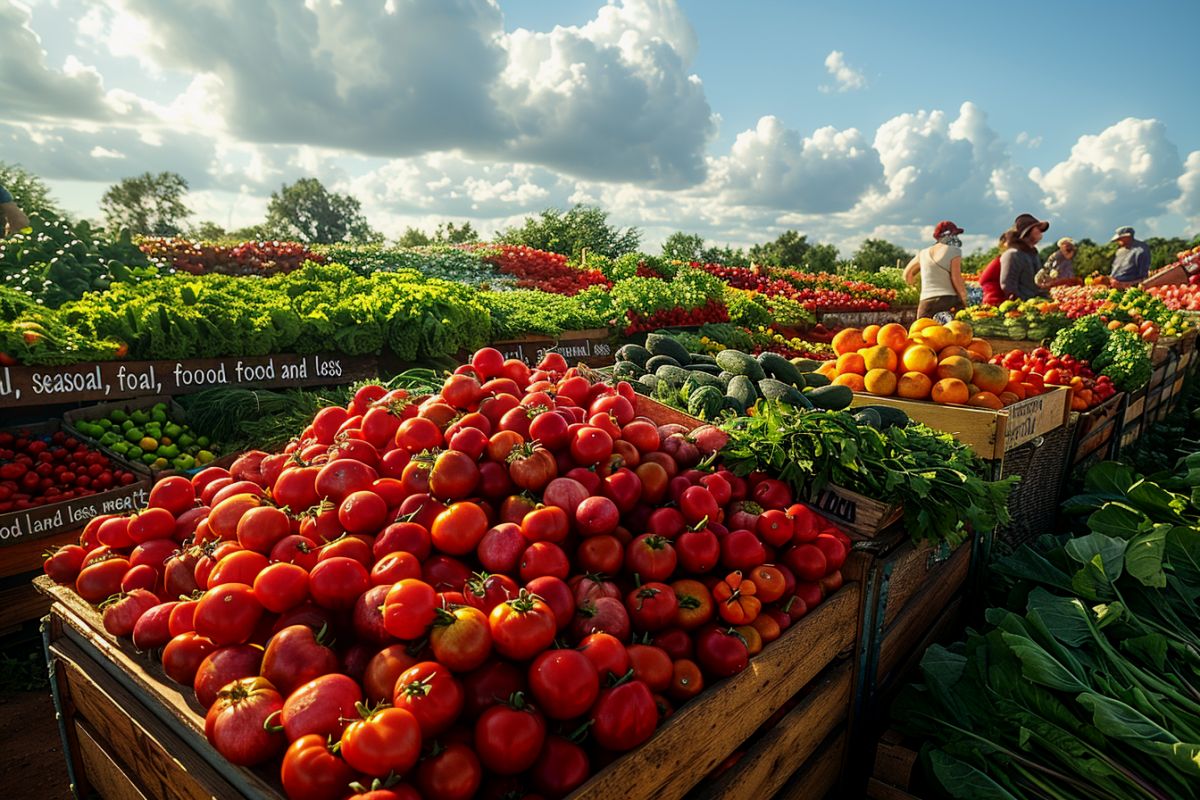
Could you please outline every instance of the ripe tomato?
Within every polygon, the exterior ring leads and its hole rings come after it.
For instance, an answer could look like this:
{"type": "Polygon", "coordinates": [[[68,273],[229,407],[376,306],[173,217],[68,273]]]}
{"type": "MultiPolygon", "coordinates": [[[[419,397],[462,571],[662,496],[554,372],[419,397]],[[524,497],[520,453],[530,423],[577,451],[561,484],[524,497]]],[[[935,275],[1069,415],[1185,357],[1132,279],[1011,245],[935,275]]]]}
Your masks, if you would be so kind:
{"type": "Polygon", "coordinates": [[[558,474],[557,460],[550,451],[536,444],[524,444],[513,447],[507,459],[511,479],[516,486],[529,492],[541,492],[558,474]]]}
{"type": "Polygon", "coordinates": [[[582,466],[591,466],[606,460],[613,453],[613,438],[606,431],[594,426],[587,425],[575,430],[570,439],[570,453],[575,462],[582,466]]]}
{"type": "Polygon", "coordinates": [[[576,562],[581,570],[590,573],[612,575],[619,573],[624,563],[624,548],[619,539],[611,535],[600,535],[589,537],[581,541],[576,551],[576,562]]]}
{"type": "Polygon", "coordinates": [[[271,506],[260,506],[247,510],[238,521],[236,529],[237,540],[244,549],[263,554],[269,553],[275,544],[291,533],[291,525],[286,513],[279,509],[271,506]]]}
{"type": "Polygon", "coordinates": [[[295,564],[309,571],[317,563],[321,549],[316,542],[308,537],[294,534],[285,537],[274,546],[270,553],[270,561],[275,562],[283,562],[295,564]]]}
{"type": "Polygon", "coordinates": [[[399,676],[395,685],[393,706],[410,711],[418,722],[423,736],[432,739],[450,727],[457,719],[463,709],[464,697],[462,686],[452,675],[447,666],[436,662],[427,661],[417,663],[399,676]]]}
{"type": "Polygon", "coordinates": [[[237,550],[221,557],[214,566],[207,579],[206,585],[210,588],[229,583],[237,583],[252,585],[258,574],[269,565],[268,559],[263,554],[249,550],[237,550]]]}
{"type": "Polygon", "coordinates": [[[525,588],[530,592],[539,597],[550,607],[555,617],[557,627],[559,631],[564,630],[571,622],[574,617],[576,607],[573,592],[566,582],[555,576],[545,575],[534,578],[527,583],[525,588]]]}
{"type": "Polygon", "coordinates": [[[677,701],[682,702],[696,696],[703,690],[704,684],[703,676],[699,667],[695,662],[689,659],[681,659],[673,662],[671,683],[667,690],[668,696],[677,701]]]}
{"type": "Polygon", "coordinates": [[[652,632],[666,628],[675,622],[678,611],[678,600],[673,589],[669,585],[659,582],[649,582],[631,590],[626,597],[626,604],[632,624],[639,630],[652,632]]]}
{"type": "Polygon", "coordinates": [[[667,691],[670,685],[672,674],[672,660],[670,655],[661,647],[643,644],[634,644],[627,646],[634,679],[644,682],[654,693],[662,693],[667,691]]]}
{"type": "Polygon", "coordinates": [[[387,526],[375,539],[372,546],[373,555],[377,560],[390,553],[400,551],[411,553],[419,560],[427,559],[431,552],[431,540],[429,532],[423,525],[409,521],[401,521],[387,526]]]}
{"type": "Polygon", "coordinates": [[[196,501],[195,489],[187,478],[180,476],[171,476],[158,481],[151,490],[148,503],[150,508],[162,508],[171,513],[173,517],[178,517],[194,505],[196,501]]]}
{"type": "Polygon", "coordinates": [[[523,551],[519,565],[519,573],[521,580],[528,582],[543,576],[552,576],[565,580],[570,571],[569,561],[565,553],[558,545],[547,542],[534,542],[523,551]]]}
{"type": "Polygon", "coordinates": [[[280,720],[288,739],[293,742],[302,736],[313,734],[338,738],[351,720],[357,718],[356,705],[362,701],[362,695],[358,683],[346,675],[335,673],[321,676],[300,686],[288,695],[284,703],[280,720]]]}
{"type": "Polygon", "coordinates": [[[747,573],[747,579],[753,581],[756,588],[756,595],[762,604],[772,603],[783,597],[787,589],[785,577],[780,569],[771,565],[760,565],[747,573]]]}
{"type": "Polygon", "coordinates": [[[379,476],[376,470],[372,466],[352,458],[339,458],[329,462],[317,473],[314,486],[319,497],[328,499],[337,504],[354,492],[368,490],[372,484],[379,476]]]}
{"type": "Polygon", "coordinates": [[[263,649],[256,646],[242,644],[219,648],[211,653],[202,661],[197,670],[193,685],[198,702],[206,709],[210,708],[217,699],[221,689],[233,681],[259,675],[263,656],[263,649]]]}
{"type": "Polygon", "coordinates": [[[131,566],[127,559],[117,556],[111,556],[83,566],[75,583],[77,593],[87,602],[96,604],[111,596],[120,592],[121,581],[131,566]]]}
{"type": "Polygon", "coordinates": [[[313,734],[300,737],[291,743],[284,755],[280,776],[286,794],[290,800],[340,800],[345,794],[347,785],[355,778],[355,770],[332,749],[337,743],[328,743],[325,737],[313,734]]]}
{"type": "Polygon", "coordinates": [[[589,715],[592,722],[591,733],[596,743],[608,750],[619,752],[630,750],[648,740],[657,727],[659,715],[652,693],[643,681],[632,680],[601,692],[589,715]]]}
{"type": "Polygon", "coordinates": [[[663,581],[668,579],[675,570],[677,562],[677,555],[669,540],[664,537],[651,534],[643,534],[632,541],[626,549],[625,560],[626,569],[644,581],[663,581]]]}
{"type": "Polygon", "coordinates": [[[722,546],[720,541],[712,530],[706,528],[698,531],[684,531],[675,541],[675,548],[678,562],[687,572],[698,575],[706,574],[714,569],[720,561],[722,546]]]}
{"type": "Polygon", "coordinates": [[[489,624],[495,649],[501,656],[518,661],[527,661],[551,645],[557,632],[556,619],[552,610],[542,599],[522,589],[517,597],[508,600],[493,608],[489,616],[489,624]]]}
{"type": "Polygon", "coordinates": [[[572,631],[577,638],[582,638],[594,633],[601,632],[609,633],[621,640],[629,639],[631,631],[631,620],[624,604],[621,600],[610,597],[600,597],[577,606],[576,616],[572,623],[572,631]]]}
{"type": "Polygon", "coordinates": [[[567,720],[582,716],[593,705],[600,690],[600,678],[596,667],[589,658],[579,651],[559,649],[543,652],[531,663],[528,676],[530,690],[538,706],[552,720],[567,720]]]}
{"type": "Polygon", "coordinates": [[[434,521],[430,532],[433,546],[444,553],[459,556],[473,552],[478,546],[489,526],[488,516],[480,506],[473,502],[456,502],[440,513],[434,521]]]}
{"type": "Polygon", "coordinates": [[[404,774],[415,766],[420,755],[422,736],[416,717],[404,708],[384,708],[370,713],[363,718],[350,724],[340,736],[341,754],[349,765],[360,772],[373,777],[385,777],[391,773],[404,774]]]}
{"type": "Polygon", "coordinates": [[[371,586],[369,574],[365,566],[355,559],[344,557],[333,557],[319,562],[309,572],[309,592],[314,602],[323,607],[335,610],[351,609],[359,596],[371,586]]]}
{"type": "Polygon", "coordinates": [[[590,764],[586,751],[578,745],[558,736],[548,736],[541,753],[529,773],[535,788],[550,797],[564,797],[584,783],[591,774],[590,764]]]}
{"type": "Polygon", "coordinates": [[[556,506],[546,506],[542,505],[527,513],[520,524],[521,533],[528,542],[542,542],[561,543],[569,534],[570,518],[565,510],[556,506]]]}
{"type": "Polygon", "coordinates": [[[173,601],[156,605],[141,615],[135,624],[132,634],[132,638],[135,648],[141,651],[150,651],[164,646],[172,637],[169,627],[169,619],[171,611],[178,605],[178,601],[173,601]]]}
{"type": "Polygon", "coordinates": [[[203,660],[218,647],[206,638],[192,631],[188,631],[176,635],[165,645],[162,656],[163,668],[168,677],[178,683],[189,686],[193,684],[196,672],[203,660]]]}
{"type": "Polygon", "coordinates": [[[244,766],[252,766],[268,760],[283,750],[286,742],[282,735],[267,724],[283,707],[283,699],[269,681],[258,676],[239,679],[221,689],[205,718],[205,732],[208,739],[222,756],[232,763],[244,766]]]}
{"type": "Polygon", "coordinates": [[[822,549],[813,544],[802,544],[788,549],[783,555],[783,561],[795,574],[800,579],[806,581],[817,581],[827,573],[828,562],[822,549]]]}
{"type": "Polygon", "coordinates": [[[465,606],[451,610],[437,609],[430,637],[430,643],[435,659],[453,672],[468,672],[481,666],[489,657],[492,647],[491,635],[487,614],[478,608],[465,606]]]}
{"type": "Polygon", "coordinates": [[[753,621],[761,612],[761,602],[757,596],[757,588],[753,581],[745,578],[741,572],[736,571],[731,573],[713,587],[713,599],[721,619],[732,625],[746,625],[753,621]]]}
{"type": "Polygon", "coordinates": [[[422,571],[419,559],[411,553],[402,551],[397,551],[388,554],[379,559],[371,569],[370,579],[373,586],[389,586],[403,579],[420,578],[422,571]]]}
{"type": "Polygon", "coordinates": [[[380,495],[373,491],[366,489],[349,493],[338,505],[337,518],[343,528],[351,534],[376,534],[386,525],[388,513],[388,504],[380,495]]]}
{"type": "Polygon", "coordinates": [[[434,620],[437,599],[435,588],[424,581],[413,579],[404,579],[395,584],[387,594],[384,604],[384,625],[391,635],[404,640],[414,640],[423,636],[434,620]]]}
{"type": "Polygon", "coordinates": [[[262,659],[261,674],[273,683],[285,696],[289,696],[298,687],[321,676],[338,671],[338,660],[336,654],[327,646],[325,632],[315,633],[312,627],[302,624],[293,624],[283,628],[273,635],[267,644],[262,659]]]}
{"type": "Polygon", "coordinates": [[[471,496],[479,484],[480,478],[479,470],[473,458],[465,453],[455,450],[447,450],[438,455],[430,472],[429,481],[429,490],[432,495],[442,500],[458,500],[471,496]]]}
{"type": "Polygon", "coordinates": [[[720,540],[721,558],[721,565],[728,569],[748,571],[765,562],[767,558],[767,553],[762,540],[753,532],[746,530],[737,530],[731,532],[720,540]]]}
{"type": "Polygon", "coordinates": [[[718,678],[729,677],[745,669],[748,665],[749,656],[746,644],[736,633],[713,626],[708,626],[701,630],[696,637],[696,649],[697,661],[708,674],[718,678]]]}
{"type": "Polygon", "coordinates": [[[422,760],[417,770],[416,784],[424,797],[442,800],[469,800],[474,797],[482,782],[482,766],[474,751],[464,743],[454,742],[436,751],[422,760]]]}
{"type": "Polygon", "coordinates": [[[255,597],[251,586],[241,583],[227,583],[208,590],[196,605],[193,620],[196,632],[219,646],[247,642],[252,635],[262,615],[263,609],[255,597]]]}
{"type": "Polygon", "coordinates": [[[81,570],[84,558],[87,554],[86,550],[78,545],[69,544],[60,547],[47,557],[43,564],[44,572],[56,582],[63,584],[70,584],[75,582],[81,570]]]}
{"type": "Polygon", "coordinates": [[[486,769],[498,775],[513,775],[523,772],[531,767],[540,753],[546,736],[546,722],[539,712],[527,703],[523,695],[518,693],[512,696],[507,703],[494,706],[484,711],[477,721],[475,728],[475,748],[481,762],[486,769]]]}

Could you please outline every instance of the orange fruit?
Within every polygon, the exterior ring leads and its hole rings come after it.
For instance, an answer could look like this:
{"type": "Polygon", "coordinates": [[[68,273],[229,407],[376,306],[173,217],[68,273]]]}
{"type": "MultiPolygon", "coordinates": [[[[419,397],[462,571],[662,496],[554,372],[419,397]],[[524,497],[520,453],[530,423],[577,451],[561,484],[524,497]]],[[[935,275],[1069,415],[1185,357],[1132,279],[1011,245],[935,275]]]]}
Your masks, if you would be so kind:
{"type": "Polygon", "coordinates": [[[956,378],[944,378],[935,383],[932,388],[931,397],[933,401],[942,404],[966,404],[970,396],[966,383],[956,378]]]}
{"type": "Polygon", "coordinates": [[[863,328],[862,334],[863,338],[867,345],[873,345],[877,344],[877,337],[880,330],[881,326],[873,324],[863,328]]]}
{"type": "Polygon", "coordinates": [[[938,325],[936,321],[930,318],[919,318],[910,326],[909,331],[910,335],[914,335],[919,332],[923,331],[926,328],[938,325]]]}
{"type": "Polygon", "coordinates": [[[834,350],[837,355],[841,355],[847,353],[855,352],[867,345],[862,336],[862,331],[856,328],[847,328],[840,331],[833,337],[832,344],[834,350]]]}
{"type": "Polygon", "coordinates": [[[967,358],[960,356],[951,356],[940,361],[937,367],[936,374],[940,379],[951,378],[957,379],[965,384],[971,380],[973,371],[972,364],[967,358]]]}
{"type": "Polygon", "coordinates": [[[1021,399],[1014,393],[1006,391],[1000,394],[999,398],[1003,406],[1008,406],[1017,402],[1021,399]]]}
{"type": "Polygon", "coordinates": [[[904,327],[896,323],[888,323],[879,329],[877,336],[877,344],[883,346],[887,347],[898,353],[902,353],[910,343],[908,338],[908,334],[904,327]]]}
{"type": "Polygon", "coordinates": [[[865,390],[864,378],[860,375],[852,373],[840,374],[832,380],[832,384],[846,386],[857,392],[861,392],[865,390]]]}
{"type": "Polygon", "coordinates": [[[872,369],[865,374],[864,385],[866,391],[872,394],[880,396],[890,396],[895,393],[897,386],[897,377],[893,371],[886,369],[872,369]]]}
{"type": "Polygon", "coordinates": [[[938,364],[938,356],[933,350],[923,345],[911,345],[904,351],[901,361],[903,368],[906,372],[917,372],[929,375],[936,372],[938,364]]]}
{"type": "Polygon", "coordinates": [[[877,345],[872,347],[865,348],[859,352],[863,357],[866,370],[881,369],[895,370],[899,362],[899,358],[895,350],[883,345],[877,345]]]}
{"type": "Polygon", "coordinates": [[[817,372],[832,380],[837,374],[836,367],[836,360],[830,360],[822,363],[820,367],[818,367],[817,372]]]}
{"type": "Polygon", "coordinates": [[[942,349],[938,354],[939,361],[954,356],[969,358],[969,351],[961,346],[955,345],[951,345],[942,349]]]}
{"type": "Polygon", "coordinates": [[[1008,384],[1005,391],[1000,394],[1012,394],[1016,396],[1018,400],[1026,399],[1027,393],[1023,385],[1019,380],[1008,384]]]}
{"type": "Polygon", "coordinates": [[[999,365],[983,363],[969,363],[973,371],[969,379],[983,391],[998,394],[1005,391],[1010,381],[1009,370],[999,365]]]}
{"type": "Polygon", "coordinates": [[[932,381],[929,376],[923,373],[913,371],[904,373],[899,379],[896,390],[896,395],[903,398],[924,400],[928,399],[932,386],[932,381]]]}
{"type": "Polygon", "coordinates": [[[985,339],[976,337],[966,346],[969,356],[974,360],[989,361],[993,355],[993,350],[989,342],[985,339]]]}
{"type": "Polygon", "coordinates": [[[971,342],[974,337],[973,330],[970,324],[961,320],[952,320],[944,326],[953,335],[954,339],[953,343],[962,347],[967,347],[971,342]]]}
{"type": "Polygon", "coordinates": [[[934,324],[921,330],[920,334],[928,345],[938,352],[949,346],[957,344],[956,337],[950,330],[943,326],[934,324]]]}
{"type": "Polygon", "coordinates": [[[867,371],[865,367],[863,356],[856,352],[852,353],[846,353],[838,357],[835,368],[835,374],[842,374],[851,373],[860,375],[864,375],[867,371]]]}
{"type": "Polygon", "coordinates": [[[973,395],[968,399],[967,404],[976,407],[998,410],[1002,408],[1003,404],[997,395],[987,391],[983,391],[973,395]]]}

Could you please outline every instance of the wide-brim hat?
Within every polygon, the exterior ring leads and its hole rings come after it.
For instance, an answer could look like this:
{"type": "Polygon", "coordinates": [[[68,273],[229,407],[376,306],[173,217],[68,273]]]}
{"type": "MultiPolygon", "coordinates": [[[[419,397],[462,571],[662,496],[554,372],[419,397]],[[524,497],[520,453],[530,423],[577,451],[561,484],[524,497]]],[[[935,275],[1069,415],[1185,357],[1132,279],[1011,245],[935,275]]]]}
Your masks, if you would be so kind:
{"type": "Polygon", "coordinates": [[[1124,227],[1117,228],[1111,241],[1116,241],[1122,238],[1127,237],[1133,238],[1134,234],[1134,228],[1129,226],[1122,226],[1124,227]]]}
{"type": "Polygon", "coordinates": [[[1015,219],[1013,229],[1017,232],[1018,238],[1024,238],[1032,229],[1037,228],[1044,233],[1049,228],[1050,224],[1048,221],[1038,220],[1034,215],[1028,214],[1021,214],[1015,219]]]}
{"type": "Polygon", "coordinates": [[[964,229],[958,226],[954,222],[947,220],[941,220],[935,227],[933,233],[933,238],[938,239],[946,235],[957,235],[963,233],[964,229]]]}

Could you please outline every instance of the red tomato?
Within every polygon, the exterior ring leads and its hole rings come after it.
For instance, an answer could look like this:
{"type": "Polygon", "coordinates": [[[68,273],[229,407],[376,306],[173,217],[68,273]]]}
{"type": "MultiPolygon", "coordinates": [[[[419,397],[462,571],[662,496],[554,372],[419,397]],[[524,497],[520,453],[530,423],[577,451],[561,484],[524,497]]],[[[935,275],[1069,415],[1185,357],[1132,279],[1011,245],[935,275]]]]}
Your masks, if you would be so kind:
{"type": "Polygon", "coordinates": [[[516,573],[521,556],[529,543],[524,537],[518,524],[510,522],[502,522],[486,531],[477,548],[477,557],[485,569],[498,573],[516,573]]]}
{"type": "Polygon", "coordinates": [[[432,586],[420,580],[406,579],[395,584],[388,593],[384,605],[384,624],[390,634],[404,640],[414,640],[423,636],[433,622],[437,603],[436,592],[432,586]]]}
{"type": "Polygon", "coordinates": [[[568,626],[574,617],[576,606],[572,590],[563,579],[554,576],[544,575],[531,580],[525,585],[527,590],[543,600],[550,607],[554,614],[558,630],[562,631],[568,626]]]}
{"type": "Polygon", "coordinates": [[[716,568],[721,556],[721,543],[717,536],[708,528],[697,531],[684,531],[675,541],[675,547],[679,564],[689,573],[699,575],[705,574],[716,568]]]}
{"type": "Polygon", "coordinates": [[[340,800],[344,797],[347,786],[355,777],[355,770],[331,749],[336,743],[328,743],[325,737],[313,734],[301,737],[292,742],[284,756],[280,776],[285,792],[290,800],[340,800]]]}
{"type": "Polygon", "coordinates": [[[401,580],[420,578],[422,571],[419,559],[411,553],[402,551],[397,551],[388,554],[379,559],[371,569],[370,574],[371,583],[375,586],[384,585],[389,586],[401,580]]]}
{"type": "Polygon", "coordinates": [[[385,707],[372,712],[347,727],[340,738],[342,756],[352,768],[369,776],[382,778],[390,774],[404,774],[415,766],[420,755],[422,735],[415,717],[406,709],[385,707]]]}
{"type": "Polygon", "coordinates": [[[609,575],[614,575],[620,572],[624,562],[624,548],[619,539],[611,535],[590,536],[581,541],[576,551],[576,562],[579,568],[586,572],[609,575]]]}
{"type": "Polygon", "coordinates": [[[524,671],[511,663],[492,659],[478,669],[462,677],[464,692],[464,712],[468,717],[476,718],[491,706],[501,703],[515,693],[528,691],[524,671]]]}
{"type": "Polygon", "coordinates": [[[410,712],[418,722],[422,736],[428,739],[432,739],[446,730],[456,721],[463,708],[464,694],[461,685],[453,676],[447,666],[436,662],[427,661],[418,663],[400,675],[395,686],[393,705],[410,712]]]}
{"type": "Polygon", "coordinates": [[[552,644],[557,631],[556,619],[552,610],[544,601],[523,589],[517,596],[495,607],[488,617],[495,649],[501,656],[518,661],[528,661],[552,644]]]}
{"type": "Polygon", "coordinates": [[[643,681],[632,680],[601,692],[589,715],[592,722],[591,734],[598,745],[613,752],[622,752],[633,749],[651,737],[657,727],[659,715],[652,693],[643,681]]]}
{"type": "Polygon", "coordinates": [[[569,534],[570,519],[566,511],[556,506],[539,506],[524,516],[520,524],[521,533],[528,542],[544,542],[561,543],[569,534]]]}
{"type": "Polygon", "coordinates": [[[194,505],[196,501],[195,488],[187,478],[180,476],[171,476],[157,481],[151,490],[148,501],[150,508],[163,508],[176,517],[182,514],[194,505]]]}
{"type": "Polygon", "coordinates": [[[192,631],[187,631],[174,636],[164,647],[162,658],[163,668],[168,677],[178,683],[189,686],[193,684],[196,672],[206,656],[216,649],[216,645],[206,638],[199,635],[192,631]]]}
{"type": "Polygon", "coordinates": [[[632,541],[626,549],[625,564],[627,571],[639,576],[644,581],[663,581],[669,578],[676,568],[677,560],[675,549],[665,537],[649,534],[643,534],[632,541]]]}
{"type": "Polygon", "coordinates": [[[817,581],[828,572],[828,562],[822,549],[813,544],[802,544],[791,548],[784,552],[783,561],[795,574],[800,579],[807,581],[817,581]]]}
{"type": "Polygon", "coordinates": [[[745,643],[737,633],[712,626],[701,629],[695,640],[697,661],[708,674],[718,678],[729,677],[745,669],[748,665],[748,651],[745,643]]]}
{"type": "Polygon", "coordinates": [[[589,658],[579,651],[558,649],[546,651],[533,660],[529,670],[529,686],[534,699],[548,718],[556,720],[567,720],[582,716],[594,703],[600,691],[600,678],[596,667],[589,658]]]}
{"type": "Polygon", "coordinates": [[[351,609],[359,596],[371,586],[368,570],[358,560],[345,557],[333,557],[319,562],[309,572],[309,592],[314,602],[325,608],[340,610],[351,609]]]}
{"type": "Polygon", "coordinates": [[[379,532],[386,523],[388,515],[388,504],[378,493],[368,490],[360,490],[349,493],[340,503],[337,512],[337,518],[343,528],[351,534],[373,534],[379,532]]]}
{"type": "Polygon", "coordinates": [[[374,556],[377,560],[390,553],[400,551],[411,553],[419,560],[427,559],[431,552],[431,540],[429,532],[424,526],[409,520],[390,524],[376,537],[372,548],[374,556]]]}
{"type": "Polygon", "coordinates": [[[208,590],[196,605],[193,621],[196,633],[208,639],[218,646],[242,643],[249,640],[262,615],[263,609],[255,597],[251,586],[241,583],[227,583],[208,590]]]}
{"type": "Polygon", "coordinates": [[[324,633],[317,634],[309,625],[293,624],[280,629],[268,642],[262,658],[261,674],[269,680],[286,696],[290,696],[296,688],[323,675],[338,671],[338,660],[336,654],[327,646],[324,633]]]}
{"type": "Polygon", "coordinates": [[[248,677],[237,680],[221,689],[205,718],[205,735],[221,755],[232,763],[244,766],[253,766],[271,759],[284,749],[286,742],[282,735],[267,724],[283,708],[283,701],[279,693],[266,679],[259,677],[248,677]]]}
{"type": "Polygon", "coordinates": [[[813,543],[825,556],[827,573],[840,570],[847,557],[847,549],[838,538],[830,534],[823,533],[817,536],[813,543]]]}
{"type": "Polygon", "coordinates": [[[358,683],[348,676],[334,673],[320,676],[300,686],[288,695],[284,703],[280,721],[289,740],[293,742],[302,736],[313,734],[338,738],[351,720],[358,718],[355,705],[361,702],[362,696],[358,683]]]}
{"type": "Polygon", "coordinates": [[[169,627],[169,619],[171,611],[179,604],[176,600],[154,606],[140,616],[133,629],[132,638],[135,648],[141,651],[150,651],[164,646],[172,637],[169,627]]]}
{"type": "Polygon", "coordinates": [[[198,702],[206,709],[210,708],[217,699],[222,688],[234,681],[259,675],[263,656],[263,649],[252,645],[232,645],[214,650],[200,663],[194,679],[193,686],[198,702]]]}
{"type": "Polygon", "coordinates": [[[576,463],[586,466],[594,465],[606,460],[612,453],[613,440],[611,436],[605,431],[593,426],[584,426],[574,432],[570,440],[570,453],[576,463]]]}
{"type": "Polygon", "coordinates": [[[83,566],[76,581],[76,592],[89,603],[97,604],[112,595],[119,593],[121,581],[131,565],[126,558],[113,556],[83,566]]]}
{"type": "Polygon", "coordinates": [[[482,768],[479,760],[472,749],[463,743],[453,742],[423,759],[417,769],[416,783],[424,797],[442,800],[469,800],[474,797],[482,782],[482,768]]]}
{"type": "Polygon", "coordinates": [[[670,685],[673,673],[672,660],[670,655],[661,647],[643,644],[631,644],[627,648],[634,673],[634,679],[644,682],[654,693],[662,693],[667,691],[670,685]]]}
{"type": "Polygon", "coordinates": [[[531,767],[540,753],[546,736],[546,723],[542,716],[518,693],[511,698],[507,704],[496,705],[484,711],[476,723],[474,746],[483,766],[497,775],[513,775],[523,772],[531,767]]]}
{"type": "Polygon", "coordinates": [[[136,624],[142,615],[158,604],[158,597],[152,592],[144,588],[136,588],[130,591],[115,595],[103,604],[103,623],[106,631],[115,636],[126,637],[131,635],[136,624]]]}
{"type": "Polygon", "coordinates": [[[506,575],[484,573],[475,573],[464,587],[464,596],[468,605],[488,614],[498,605],[506,600],[518,595],[520,588],[514,580],[506,575]]]}
{"type": "Polygon", "coordinates": [[[471,496],[477,487],[480,479],[479,470],[473,458],[465,453],[455,450],[448,450],[438,455],[430,472],[429,483],[430,493],[439,499],[450,500],[458,500],[471,496]]]}
{"type": "Polygon", "coordinates": [[[443,552],[453,555],[465,555],[474,551],[481,541],[489,526],[488,516],[478,504],[471,502],[456,502],[437,516],[430,531],[433,546],[443,552]]]}
{"type": "Polygon", "coordinates": [[[220,558],[211,571],[206,582],[210,589],[223,584],[232,583],[238,583],[252,585],[260,572],[267,567],[269,563],[267,557],[258,552],[247,550],[237,550],[220,558]]]}
{"type": "Polygon", "coordinates": [[[627,595],[626,604],[632,624],[639,630],[652,632],[666,628],[675,622],[678,609],[678,600],[673,589],[664,583],[651,581],[631,590],[627,595]]]}
{"type": "Polygon", "coordinates": [[[435,659],[453,672],[468,672],[481,666],[491,654],[492,644],[487,614],[478,608],[467,606],[450,610],[437,609],[430,637],[430,643],[435,659]]]}

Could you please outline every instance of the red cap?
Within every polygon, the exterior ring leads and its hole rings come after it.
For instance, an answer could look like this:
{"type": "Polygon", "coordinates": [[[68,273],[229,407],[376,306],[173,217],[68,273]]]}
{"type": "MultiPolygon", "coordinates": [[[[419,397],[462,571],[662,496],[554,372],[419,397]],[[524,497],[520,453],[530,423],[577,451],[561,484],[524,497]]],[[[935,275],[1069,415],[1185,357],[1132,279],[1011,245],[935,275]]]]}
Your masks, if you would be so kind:
{"type": "Polygon", "coordinates": [[[933,239],[940,239],[943,235],[951,234],[957,235],[965,232],[959,227],[954,223],[948,220],[943,220],[936,224],[933,233],[933,239]]]}

